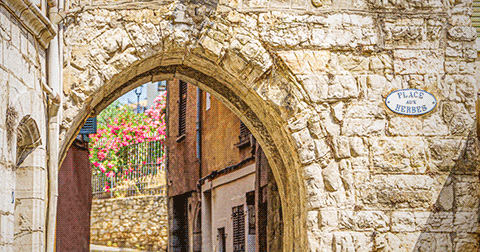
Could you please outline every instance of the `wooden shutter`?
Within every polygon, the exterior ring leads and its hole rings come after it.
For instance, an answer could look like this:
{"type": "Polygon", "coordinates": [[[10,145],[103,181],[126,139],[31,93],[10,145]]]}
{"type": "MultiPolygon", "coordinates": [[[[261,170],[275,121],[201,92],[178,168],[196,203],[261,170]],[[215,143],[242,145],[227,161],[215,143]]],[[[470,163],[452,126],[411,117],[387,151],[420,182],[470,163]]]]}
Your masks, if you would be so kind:
{"type": "Polygon", "coordinates": [[[249,136],[251,134],[249,130],[246,125],[242,122],[240,122],[240,136],[241,138],[249,136]]]}
{"type": "Polygon", "coordinates": [[[233,252],[245,252],[245,224],[244,207],[245,206],[241,205],[232,208],[233,233],[233,252]]]}
{"type": "Polygon", "coordinates": [[[472,22],[472,26],[476,28],[477,32],[477,36],[479,36],[480,30],[480,0],[474,0],[473,3],[473,9],[472,22]]]}
{"type": "Polygon", "coordinates": [[[178,123],[179,131],[178,135],[181,136],[185,135],[186,131],[186,122],[187,92],[187,83],[182,81],[179,81],[179,121],[178,123]]]}

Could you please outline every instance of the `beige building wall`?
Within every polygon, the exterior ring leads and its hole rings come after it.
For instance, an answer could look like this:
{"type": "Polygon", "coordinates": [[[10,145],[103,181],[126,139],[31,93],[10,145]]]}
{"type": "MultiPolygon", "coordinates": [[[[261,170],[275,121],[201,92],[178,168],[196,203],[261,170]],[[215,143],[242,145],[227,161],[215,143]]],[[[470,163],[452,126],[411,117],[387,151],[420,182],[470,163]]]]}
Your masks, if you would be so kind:
{"type": "MultiPolygon", "coordinates": [[[[209,206],[203,211],[202,222],[202,251],[210,252],[219,251],[219,244],[218,229],[225,228],[226,242],[226,251],[233,251],[233,234],[232,207],[243,205],[245,214],[247,213],[246,193],[255,190],[255,163],[236,171],[206,182],[202,187],[202,206],[209,206]],[[206,203],[205,195],[209,195],[211,202],[206,203]],[[210,216],[207,215],[210,209],[210,216]]],[[[248,222],[247,215],[245,215],[245,243],[247,249],[248,246],[248,222]]]]}

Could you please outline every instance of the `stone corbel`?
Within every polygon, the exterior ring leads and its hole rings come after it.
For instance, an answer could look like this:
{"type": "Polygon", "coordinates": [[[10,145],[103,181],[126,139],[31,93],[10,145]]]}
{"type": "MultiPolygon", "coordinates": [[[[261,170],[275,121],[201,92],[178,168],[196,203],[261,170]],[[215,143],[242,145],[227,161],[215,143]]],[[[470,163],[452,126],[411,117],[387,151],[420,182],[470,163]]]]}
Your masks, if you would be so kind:
{"type": "Polygon", "coordinates": [[[48,19],[36,5],[30,0],[1,0],[0,5],[2,5],[19,21],[21,25],[31,33],[45,50],[48,46],[49,42],[53,39],[57,32],[56,28],[52,24],[48,19]]]}

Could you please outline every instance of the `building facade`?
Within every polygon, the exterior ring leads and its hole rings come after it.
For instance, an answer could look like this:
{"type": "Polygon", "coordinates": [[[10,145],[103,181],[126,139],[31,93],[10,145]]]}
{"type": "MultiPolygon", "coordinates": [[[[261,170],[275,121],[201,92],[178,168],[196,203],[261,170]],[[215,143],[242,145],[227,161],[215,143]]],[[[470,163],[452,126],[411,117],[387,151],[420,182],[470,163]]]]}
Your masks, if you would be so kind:
{"type": "Polygon", "coordinates": [[[281,207],[275,181],[268,165],[261,149],[248,129],[232,111],[208,93],[182,81],[175,80],[168,82],[168,125],[167,150],[168,190],[170,213],[170,238],[169,251],[266,251],[267,245],[271,243],[269,251],[278,251],[282,249],[280,235],[282,231],[281,207]],[[271,200],[270,209],[266,207],[271,200]],[[274,215],[278,218],[267,218],[274,215]]]}

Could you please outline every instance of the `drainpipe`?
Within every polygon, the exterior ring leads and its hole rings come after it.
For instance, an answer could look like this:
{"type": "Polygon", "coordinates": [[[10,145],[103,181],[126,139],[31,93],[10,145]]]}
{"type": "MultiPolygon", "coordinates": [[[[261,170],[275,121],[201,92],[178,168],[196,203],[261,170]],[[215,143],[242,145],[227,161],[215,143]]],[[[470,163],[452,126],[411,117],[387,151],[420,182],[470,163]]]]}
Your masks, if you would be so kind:
{"type": "Polygon", "coordinates": [[[201,104],[202,95],[202,91],[201,89],[197,87],[196,100],[196,107],[197,105],[196,112],[196,150],[197,158],[199,165],[199,178],[203,177],[202,176],[202,166],[201,137],[201,109],[202,102],[201,104]]]}
{"type": "MultiPolygon", "coordinates": [[[[48,85],[53,94],[56,94],[58,106],[49,106],[48,139],[48,148],[49,152],[48,167],[48,202],[46,220],[46,252],[55,252],[55,240],[56,218],[58,191],[59,150],[59,126],[61,119],[61,96],[59,95],[62,91],[61,84],[61,66],[60,55],[62,55],[60,50],[59,41],[63,34],[60,27],[56,35],[51,41],[49,45],[47,57],[47,63],[48,85]]],[[[48,0],[49,7],[49,19],[54,25],[58,25],[63,19],[63,8],[64,4],[62,0],[48,0]],[[61,13],[56,7],[60,1],[61,13]]]]}

